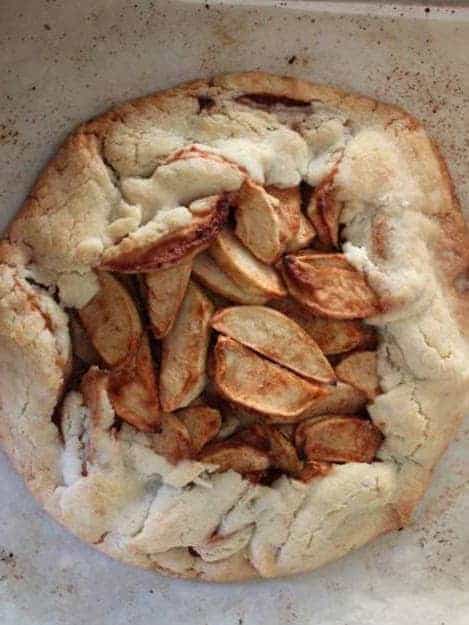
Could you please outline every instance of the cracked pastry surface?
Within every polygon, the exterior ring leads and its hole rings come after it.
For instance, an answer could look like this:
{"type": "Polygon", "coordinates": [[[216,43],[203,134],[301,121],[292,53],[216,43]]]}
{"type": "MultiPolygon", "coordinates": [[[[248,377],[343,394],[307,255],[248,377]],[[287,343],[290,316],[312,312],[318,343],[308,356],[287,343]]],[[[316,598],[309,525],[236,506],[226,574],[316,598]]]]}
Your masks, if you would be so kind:
{"type": "Polygon", "coordinates": [[[469,406],[469,238],[444,161],[418,122],[402,110],[363,97],[303,81],[254,72],[197,81],[125,104],[76,129],[44,170],[0,245],[0,440],[15,467],[50,514],[91,545],[123,561],[172,575],[222,581],[287,575],[317,568],[386,532],[405,525],[425,491],[433,469],[469,406]]]}

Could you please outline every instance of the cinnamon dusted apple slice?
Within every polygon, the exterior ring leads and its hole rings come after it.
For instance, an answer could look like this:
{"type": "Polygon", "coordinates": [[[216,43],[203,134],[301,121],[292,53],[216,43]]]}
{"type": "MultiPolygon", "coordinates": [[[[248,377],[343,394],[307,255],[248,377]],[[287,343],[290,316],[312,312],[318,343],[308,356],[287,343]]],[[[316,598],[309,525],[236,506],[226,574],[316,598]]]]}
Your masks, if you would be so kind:
{"type": "Polygon", "coordinates": [[[353,414],[363,409],[367,403],[367,395],[351,385],[338,381],[337,385],[328,386],[328,394],[317,398],[305,411],[299,418],[302,419],[328,414],[353,414]]]}
{"type": "Polygon", "coordinates": [[[337,376],[344,382],[349,384],[366,394],[367,398],[372,400],[380,393],[379,382],[377,372],[377,355],[375,351],[363,351],[354,353],[344,357],[336,367],[337,376]]]}
{"type": "Polygon", "coordinates": [[[366,325],[359,320],[349,320],[327,319],[315,316],[312,312],[292,299],[283,299],[272,302],[272,306],[300,325],[306,333],[314,339],[322,352],[327,355],[334,355],[350,351],[359,347],[366,348],[375,347],[377,342],[376,333],[372,327],[366,325]]]}
{"type": "Polygon", "coordinates": [[[217,471],[220,472],[231,470],[244,474],[266,470],[270,465],[270,461],[268,453],[239,441],[230,441],[230,439],[214,443],[204,448],[197,458],[202,462],[209,464],[218,465],[217,471]]]}
{"type": "Polygon", "coordinates": [[[266,302],[268,298],[260,289],[256,292],[255,288],[246,289],[230,278],[228,274],[224,273],[207,253],[203,253],[196,256],[193,263],[193,272],[199,282],[215,293],[231,301],[244,304],[262,304],[266,302]]]}
{"type": "Polygon", "coordinates": [[[365,318],[378,313],[379,309],[377,297],[368,285],[363,275],[359,272],[340,255],[329,255],[333,258],[328,260],[328,255],[317,255],[311,254],[303,256],[288,255],[283,258],[282,269],[283,276],[291,296],[319,316],[340,319],[365,318]]]}
{"type": "Polygon", "coordinates": [[[220,430],[221,424],[221,416],[219,411],[208,406],[204,405],[191,406],[177,412],[177,417],[185,426],[190,434],[192,446],[195,453],[198,453],[206,444],[217,436],[220,430]]]}
{"type": "Polygon", "coordinates": [[[130,355],[135,353],[141,341],[142,327],[139,315],[135,305],[130,295],[124,286],[111,274],[101,271],[98,275],[100,290],[88,304],[79,310],[80,319],[88,334],[94,347],[106,364],[110,366],[116,366],[126,361],[130,355]]]}
{"type": "Polygon", "coordinates": [[[334,182],[335,170],[316,187],[311,197],[310,203],[307,208],[307,214],[316,231],[321,242],[328,247],[339,247],[339,224],[340,218],[343,208],[343,204],[337,198],[334,186],[334,182]]]}
{"type": "Polygon", "coordinates": [[[316,233],[310,221],[304,215],[301,209],[301,195],[299,187],[293,187],[282,189],[272,186],[265,188],[267,192],[277,198],[280,202],[279,210],[288,226],[290,232],[286,247],[286,251],[293,252],[306,248],[312,242],[316,235],[316,233]]]}
{"type": "Polygon", "coordinates": [[[292,239],[291,238],[286,247],[286,252],[295,252],[307,248],[316,237],[316,232],[315,230],[307,218],[300,212],[299,225],[299,229],[292,239]]]}
{"type": "Polygon", "coordinates": [[[212,372],[214,382],[221,394],[229,400],[242,406],[281,421],[290,419],[304,412],[314,401],[318,397],[326,393],[324,389],[267,360],[230,338],[219,336],[214,352],[212,372]]]}
{"type": "Polygon", "coordinates": [[[190,256],[207,248],[227,221],[229,204],[227,195],[223,194],[203,198],[192,202],[189,207],[179,206],[159,211],[153,219],[129,234],[118,243],[107,248],[103,254],[101,268],[113,271],[136,273],[152,271],[171,266],[190,256]]]}
{"type": "Polygon", "coordinates": [[[306,462],[303,467],[297,476],[299,480],[303,482],[308,483],[315,478],[322,477],[331,471],[332,465],[327,462],[321,462],[312,460],[306,462]]]}
{"type": "Polygon", "coordinates": [[[230,278],[244,289],[256,295],[261,293],[268,299],[286,296],[286,291],[275,269],[255,258],[237,238],[234,234],[225,228],[220,233],[209,248],[209,253],[219,266],[230,278]]]}
{"type": "Polygon", "coordinates": [[[305,421],[298,426],[295,436],[296,447],[304,451],[308,461],[345,462],[372,462],[383,440],[383,436],[379,429],[369,421],[349,416],[330,416],[319,420],[305,421]]]}
{"type": "Polygon", "coordinates": [[[112,369],[109,375],[109,394],[114,410],[119,417],[140,430],[152,431],[160,424],[160,407],[157,383],[150,349],[147,337],[144,333],[141,337],[141,341],[136,353],[119,366],[112,369]]]}
{"type": "Polygon", "coordinates": [[[189,281],[192,265],[192,259],[188,259],[168,268],[143,274],[142,279],[146,293],[146,297],[148,306],[148,312],[154,336],[158,339],[165,337],[170,330],[173,324],[185,293],[189,281]]]}
{"type": "Polygon", "coordinates": [[[267,424],[256,424],[245,430],[240,432],[240,438],[249,442],[250,438],[252,445],[268,451],[272,466],[293,475],[299,474],[302,469],[302,463],[299,458],[295,448],[288,438],[275,427],[267,424]],[[256,438],[263,442],[257,445],[255,443],[256,438]]]}
{"type": "Polygon", "coordinates": [[[90,365],[99,363],[100,358],[79,318],[77,313],[73,312],[70,315],[70,320],[69,324],[72,343],[73,353],[83,362],[90,365]]]}
{"type": "Polygon", "coordinates": [[[269,195],[274,197],[279,201],[278,210],[282,217],[283,222],[288,230],[288,245],[291,240],[298,235],[301,225],[301,196],[299,187],[280,188],[275,186],[268,186],[265,190],[269,195]]]}
{"type": "Polygon", "coordinates": [[[244,244],[256,258],[265,263],[272,265],[284,251],[290,232],[288,226],[283,220],[279,208],[279,201],[274,197],[270,195],[260,186],[250,180],[246,180],[243,184],[237,197],[235,234],[244,244]]]}
{"type": "Polygon", "coordinates": [[[211,322],[214,329],[232,338],[283,366],[307,378],[325,383],[329,383],[335,380],[333,369],[313,339],[297,324],[281,313],[263,306],[237,306],[224,309],[215,314],[211,322]]]}
{"type": "Polygon", "coordinates": [[[154,451],[161,455],[174,464],[181,460],[189,458],[193,456],[193,450],[191,442],[191,437],[187,428],[184,424],[176,415],[170,414],[163,414],[161,418],[161,426],[158,432],[151,435],[151,446],[154,451]]]}
{"type": "Polygon", "coordinates": [[[170,412],[186,406],[202,392],[206,382],[206,361],[210,330],[210,321],[213,311],[213,305],[198,287],[194,283],[190,282],[177,317],[169,334],[162,341],[162,355],[159,386],[161,404],[165,412],[170,412]]]}

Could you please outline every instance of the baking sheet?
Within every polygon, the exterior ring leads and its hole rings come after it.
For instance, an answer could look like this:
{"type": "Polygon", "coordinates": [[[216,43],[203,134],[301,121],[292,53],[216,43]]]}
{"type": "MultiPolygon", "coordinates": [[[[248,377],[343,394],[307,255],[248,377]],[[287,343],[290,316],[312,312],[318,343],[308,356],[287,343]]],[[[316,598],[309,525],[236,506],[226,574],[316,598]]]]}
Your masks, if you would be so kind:
{"type": "MultiPolygon", "coordinates": [[[[461,200],[469,216],[468,142],[469,112],[469,9],[452,2],[451,6],[315,2],[254,2],[220,3],[107,0],[82,0],[78,3],[56,0],[0,0],[0,223],[2,227],[15,212],[42,165],[75,124],[106,109],[111,104],[186,80],[219,72],[259,68],[335,84],[402,105],[423,119],[448,159],[461,200]]],[[[411,527],[382,539],[317,572],[292,579],[220,586],[173,580],[116,563],[87,547],[54,523],[35,504],[0,452],[0,625],[154,625],[311,625],[468,625],[469,616],[469,418],[437,470],[433,484],[411,527]]]]}

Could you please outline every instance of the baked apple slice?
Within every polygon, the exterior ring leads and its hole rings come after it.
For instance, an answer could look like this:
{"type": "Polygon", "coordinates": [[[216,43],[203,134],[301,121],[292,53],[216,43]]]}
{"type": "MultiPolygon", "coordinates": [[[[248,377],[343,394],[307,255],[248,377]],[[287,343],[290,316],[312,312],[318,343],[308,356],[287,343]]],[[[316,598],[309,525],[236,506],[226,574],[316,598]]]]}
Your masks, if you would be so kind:
{"type": "Polygon", "coordinates": [[[316,419],[312,421],[305,421],[298,426],[295,435],[295,441],[297,448],[303,451],[308,461],[345,462],[372,462],[383,440],[383,436],[379,429],[370,421],[348,416],[330,416],[322,419],[316,419]]]}
{"type": "Polygon", "coordinates": [[[106,364],[111,367],[124,363],[131,355],[135,354],[140,344],[143,330],[139,315],[133,300],[125,287],[111,274],[101,271],[98,275],[100,290],[88,304],[79,310],[79,316],[95,349],[106,364]]]}
{"type": "Polygon", "coordinates": [[[206,382],[206,362],[210,331],[210,320],[213,313],[213,305],[200,289],[194,283],[190,282],[187,288],[183,301],[176,319],[170,332],[162,341],[162,354],[159,385],[161,404],[165,412],[170,412],[186,406],[202,392],[206,382]]]}
{"type": "Polygon", "coordinates": [[[322,318],[315,315],[309,310],[294,300],[288,298],[271,302],[271,306],[278,310],[302,327],[305,332],[314,339],[321,351],[327,355],[341,354],[357,348],[372,348],[376,346],[377,340],[376,332],[371,326],[367,326],[361,320],[343,320],[322,318]]]}
{"type": "Polygon", "coordinates": [[[257,295],[261,293],[268,299],[286,296],[286,291],[281,280],[274,268],[258,260],[238,239],[232,232],[225,228],[220,233],[209,248],[209,253],[219,266],[230,278],[244,289],[257,295]]]}
{"type": "Polygon", "coordinates": [[[214,315],[211,323],[213,328],[219,332],[228,336],[279,364],[307,378],[325,383],[329,383],[335,380],[335,375],[331,366],[313,339],[296,323],[278,311],[262,306],[236,306],[221,310],[214,315]]]}
{"type": "Polygon", "coordinates": [[[329,414],[351,414],[356,413],[365,408],[368,401],[367,395],[353,386],[338,380],[337,384],[328,387],[328,393],[315,399],[300,417],[302,419],[329,414]]]}
{"type": "Polygon", "coordinates": [[[327,393],[325,389],[307,381],[293,373],[281,367],[258,355],[254,351],[227,337],[219,336],[215,349],[211,371],[215,385],[221,394],[230,401],[279,421],[287,421],[304,412],[314,401],[318,397],[327,393]]]}
{"type": "Polygon", "coordinates": [[[101,268],[113,271],[132,273],[148,272],[171,266],[207,248],[228,219],[229,202],[227,194],[206,197],[192,202],[188,207],[180,206],[158,212],[154,219],[132,232],[118,243],[106,249],[102,257],[101,268]]]}
{"type": "Polygon", "coordinates": [[[217,465],[217,471],[222,472],[232,470],[244,475],[249,473],[263,471],[270,467],[270,461],[268,453],[244,443],[237,441],[224,440],[224,441],[214,443],[204,448],[197,458],[202,462],[209,464],[217,465]]]}
{"type": "Polygon", "coordinates": [[[185,408],[177,412],[177,417],[185,426],[190,435],[192,447],[195,453],[198,453],[204,446],[218,435],[221,427],[221,416],[219,411],[206,405],[198,405],[185,408]]]}
{"type": "Polygon", "coordinates": [[[298,456],[296,449],[290,440],[274,426],[259,423],[239,432],[239,439],[268,452],[273,467],[293,475],[300,474],[303,465],[298,456]]]}
{"type": "Polygon", "coordinates": [[[192,265],[192,259],[190,258],[171,267],[143,274],[142,279],[146,296],[149,317],[155,338],[160,339],[166,336],[170,330],[173,324],[182,301],[189,281],[192,265]]]}
{"type": "Polygon", "coordinates": [[[268,186],[265,189],[268,194],[279,200],[278,211],[281,216],[286,229],[288,232],[288,240],[287,245],[299,232],[301,225],[301,196],[299,187],[280,188],[275,186],[268,186]]]}
{"type": "Polygon", "coordinates": [[[290,232],[279,211],[279,200],[270,195],[260,186],[247,179],[243,184],[238,194],[235,214],[236,218],[235,234],[257,259],[267,264],[273,264],[284,251],[290,232]]]}
{"type": "Polygon", "coordinates": [[[301,211],[299,219],[299,228],[296,234],[291,238],[286,247],[286,252],[296,252],[308,247],[316,237],[316,232],[315,230],[307,218],[306,218],[301,211]]]}
{"type": "Polygon", "coordinates": [[[176,464],[181,460],[193,457],[193,448],[190,434],[187,428],[181,420],[176,415],[170,414],[162,414],[159,431],[151,435],[151,446],[154,451],[167,459],[171,463],[176,464]]]}
{"type": "Polygon", "coordinates": [[[253,286],[248,289],[241,286],[220,269],[213,259],[205,252],[196,256],[194,260],[192,269],[193,273],[200,283],[215,293],[233,302],[244,304],[264,304],[268,298],[265,293],[260,288],[257,292],[253,286]]]}
{"type": "Polygon", "coordinates": [[[297,476],[298,479],[305,483],[309,483],[311,481],[316,478],[320,478],[328,474],[332,468],[332,464],[327,462],[321,462],[312,460],[305,463],[302,469],[297,476]]]}
{"type": "Polygon", "coordinates": [[[116,414],[122,419],[142,431],[152,431],[160,425],[160,404],[158,394],[158,388],[149,343],[146,334],[142,334],[140,344],[134,356],[129,357],[126,361],[119,366],[112,369],[109,375],[109,396],[116,414]]]}
{"type": "Polygon", "coordinates": [[[380,392],[377,370],[377,355],[375,351],[361,351],[345,356],[335,368],[337,376],[342,381],[351,385],[366,395],[372,401],[380,392]]]}
{"type": "Polygon", "coordinates": [[[265,188],[267,192],[275,197],[280,201],[279,210],[283,216],[284,222],[288,225],[289,231],[289,235],[286,247],[286,252],[295,252],[302,249],[307,248],[316,236],[316,233],[309,219],[306,218],[301,209],[301,193],[299,187],[292,187],[283,189],[273,186],[265,188]]]}
{"type": "Polygon", "coordinates": [[[366,318],[379,313],[378,299],[367,283],[363,275],[350,265],[342,255],[309,254],[300,256],[296,255],[286,255],[281,264],[282,274],[291,296],[314,313],[320,316],[341,319],[366,318]]]}
{"type": "Polygon", "coordinates": [[[335,170],[323,180],[315,189],[311,197],[307,210],[308,216],[317,233],[320,240],[325,246],[339,248],[339,223],[343,208],[342,202],[338,201],[334,187],[334,182],[335,170]]]}

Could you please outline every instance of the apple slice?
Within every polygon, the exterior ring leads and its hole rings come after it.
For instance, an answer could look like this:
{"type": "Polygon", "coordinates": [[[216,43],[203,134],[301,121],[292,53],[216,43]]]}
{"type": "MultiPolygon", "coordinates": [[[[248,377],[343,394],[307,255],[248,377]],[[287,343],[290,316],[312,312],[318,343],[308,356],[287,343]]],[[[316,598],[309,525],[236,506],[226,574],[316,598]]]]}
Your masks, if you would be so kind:
{"type": "Polygon", "coordinates": [[[168,268],[143,274],[142,279],[146,293],[149,317],[155,338],[160,339],[166,336],[170,330],[173,324],[182,301],[189,281],[192,265],[192,259],[188,259],[168,268]]]}
{"type": "Polygon", "coordinates": [[[268,299],[265,294],[260,290],[256,292],[253,286],[249,290],[242,287],[221,270],[211,257],[206,253],[201,253],[194,260],[192,270],[199,282],[215,293],[231,301],[244,304],[264,304],[268,299]]]}
{"type": "Polygon", "coordinates": [[[336,373],[338,378],[366,394],[367,398],[372,400],[379,394],[380,390],[377,369],[377,355],[375,351],[363,351],[354,353],[344,357],[336,367],[336,373]]]}
{"type": "Polygon", "coordinates": [[[367,403],[367,395],[355,387],[340,381],[335,385],[331,385],[328,389],[329,391],[327,395],[317,398],[305,411],[300,417],[301,419],[329,414],[352,414],[364,409],[367,403]]]}
{"type": "Polygon", "coordinates": [[[255,258],[242,244],[235,235],[225,228],[220,233],[209,249],[209,253],[219,266],[230,278],[244,289],[256,295],[260,292],[268,299],[286,296],[286,291],[275,269],[255,258]]]}
{"type": "Polygon", "coordinates": [[[296,416],[304,412],[314,401],[318,397],[326,393],[324,389],[307,381],[291,372],[259,356],[253,351],[230,338],[219,336],[214,352],[212,372],[214,382],[220,393],[227,399],[244,407],[268,416],[277,418],[280,422],[296,416]]]}
{"type": "Polygon", "coordinates": [[[170,414],[163,414],[161,418],[161,426],[158,432],[151,435],[151,448],[157,453],[163,456],[170,462],[175,464],[181,460],[193,457],[193,451],[190,434],[187,428],[181,420],[176,415],[170,414]]]}
{"type": "Polygon", "coordinates": [[[212,320],[212,327],[219,332],[226,335],[283,366],[307,378],[325,383],[329,383],[335,380],[333,369],[315,342],[300,326],[278,311],[262,306],[237,306],[224,309],[215,314],[212,320]]]}
{"type": "Polygon", "coordinates": [[[334,355],[350,351],[358,347],[367,348],[376,346],[377,338],[375,330],[359,320],[349,320],[327,319],[315,316],[312,312],[292,299],[274,300],[271,305],[302,327],[304,331],[313,338],[323,353],[327,355],[334,355]]]}
{"type": "Polygon", "coordinates": [[[124,286],[111,274],[101,271],[98,275],[100,290],[90,302],[79,310],[79,317],[88,334],[93,345],[100,356],[108,366],[115,366],[123,363],[136,351],[140,343],[143,330],[138,312],[133,300],[124,286]]]}
{"type": "Polygon", "coordinates": [[[162,341],[162,355],[160,375],[160,400],[164,411],[170,412],[186,406],[202,392],[206,382],[206,361],[210,330],[210,321],[213,311],[213,305],[198,287],[190,281],[177,317],[170,332],[162,341]]]}
{"type": "Polygon", "coordinates": [[[314,479],[322,477],[328,474],[333,466],[327,462],[321,462],[312,460],[305,463],[302,469],[297,476],[298,479],[305,483],[308,483],[314,479]]]}
{"type": "Polygon", "coordinates": [[[266,470],[270,465],[270,461],[268,453],[240,442],[235,442],[227,440],[214,443],[208,446],[199,454],[198,459],[202,462],[209,464],[218,465],[217,472],[222,472],[232,470],[244,475],[248,473],[262,471],[266,470]]]}
{"type": "Polygon", "coordinates": [[[372,462],[383,440],[383,436],[379,429],[370,421],[348,416],[330,416],[323,419],[302,422],[295,432],[295,440],[297,448],[303,450],[309,461],[344,462],[372,462]]]}
{"type": "Polygon", "coordinates": [[[277,198],[280,202],[279,210],[283,216],[285,222],[288,226],[290,232],[286,247],[286,252],[294,252],[306,248],[312,242],[316,235],[316,233],[310,221],[304,215],[301,209],[301,193],[299,187],[294,187],[283,189],[271,186],[266,188],[267,192],[277,198]]]}
{"type": "Polygon", "coordinates": [[[191,203],[188,208],[181,206],[168,210],[162,210],[150,221],[127,236],[118,243],[106,249],[102,257],[101,268],[119,272],[138,273],[152,271],[171,266],[207,248],[227,221],[229,205],[227,194],[204,197],[191,203]]]}
{"type": "Polygon", "coordinates": [[[339,247],[339,224],[340,218],[343,208],[343,204],[337,200],[334,185],[335,170],[316,187],[311,197],[310,203],[307,208],[307,214],[316,231],[321,242],[326,246],[335,248],[339,247]]]}
{"type": "Polygon", "coordinates": [[[307,218],[300,212],[299,221],[299,228],[296,234],[291,238],[286,247],[286,252],[296,252],[308,247],[315,238],[317,233],[307,218]]]}
{"type": "Polygon", "coordinates": [[[185,408],[177,412],[177,417],[186,427],[190,435],[193,451],[197,453],[210,441],[218,435],[221,425],[221,416],[219,411],[208,406],[204,405],[198,405],[185,408]]]}
{"type": "Polygon", "coordinates": [[[288,438],[275,427],[270,425],[258,423],[244,430],[239,433],[239,439],[255,447],[268,451],[272,466],[282,471],[295,475],[300,473],[302,469],[302,463],[299,458],[295,448],[288,438]]]}
{"type": "Polygon", "coordinates": [[[279,200],[278,211],[282,217],[282,219],[288,232],[288,242],[298,235],[301,225],[301,219],[302,215],[301,210],[301,196],[299,187],[291,187],[282,189],[274,186],[270,186],[265,189],[268,194],[279,200]]]}
{"type": "Polygon", "coordinates": [[[340,319],[364,318],[377,314],[379,310],[377,297],[368,285],[363,275],[346,262],[345,256],[339,260],[341,255],[332,255],[329,262],[326,255],[310,255],[301,257],[293,255],[284,256],[281,266],[284,279],[291,296],[319,316],[340,319]]]}
{"type": "Polygon", "coordinates": [[[265,263],[270,264],[276,261],[285,249],[286,243],[289,236],[289,230],[279,211],[279,201],[268,193],[260,186],[247,179],[243,184],[237,197],[237,204],[235,212],[236,220],[235,234],[244,244],[256,258],[265,263]]]}
{"type": "Polygon", "coordinates": [[[112,369],[109,375],[109,395],[113,408],[119,417],[140,430],[145,431],[153,431],[160,423],[160,407],[157,383],[151,353],[147,336],[143,334],[138,348],[134,356],[129,358],[119,366],[112,369]]]}

